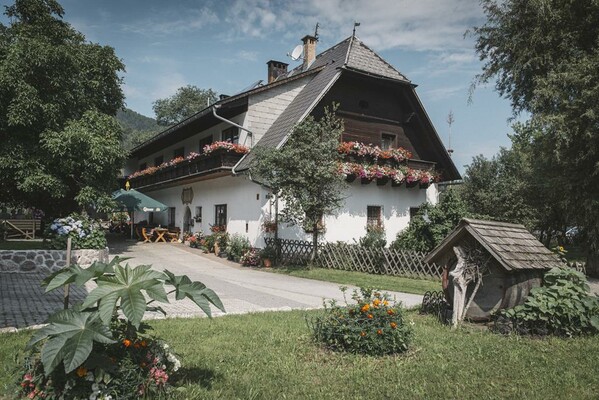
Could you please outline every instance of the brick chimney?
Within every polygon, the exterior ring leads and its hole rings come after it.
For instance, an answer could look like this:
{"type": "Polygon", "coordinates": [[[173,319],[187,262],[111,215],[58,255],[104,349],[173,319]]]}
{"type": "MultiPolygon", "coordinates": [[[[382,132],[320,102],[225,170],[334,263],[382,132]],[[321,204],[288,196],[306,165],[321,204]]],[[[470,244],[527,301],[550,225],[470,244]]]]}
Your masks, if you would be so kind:
{"type": "Polygon", "coordinates": [[[302,39],[304,46],[304,53],[303,51],[304,59],[302,69],[305,70],[309,67],[314,60],[316,56],[316,43],[318,39],[315,37],[310,35],[306,35],[302,39]]]}
{"type": "Polygon", "coordinates": [[[287,73],[288,64],[279,61],[271,60],[267,62],[268,70],[268,84],[274,82],[278,77],[287,73]]]}

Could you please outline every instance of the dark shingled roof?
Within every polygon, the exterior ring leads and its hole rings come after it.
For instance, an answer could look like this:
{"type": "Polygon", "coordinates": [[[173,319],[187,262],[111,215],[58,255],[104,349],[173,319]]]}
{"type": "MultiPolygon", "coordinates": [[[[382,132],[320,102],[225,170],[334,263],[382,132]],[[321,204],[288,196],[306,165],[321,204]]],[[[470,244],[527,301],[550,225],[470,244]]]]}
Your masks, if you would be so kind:
{"type": "MultiPolygon", "coordinates": [[[[357,38],[352,36],[318,55],[315,60],[307,69],[322,68],[320,72],[312,78],[268,130],[256,145],[270,147],[278,147],[284,144],[293,127],[309,114],[337,79],[343,67],[409,83],[405,77],[366,46],[357,38]]],[[[238,172],[248,169],[253,156],[251,151],[238,164],[233,170],[238,172]]],[[[292,76],[297,73],[301,72],[301,66],[289,72],[288,76],[292,76]]]]}
{"type": "Polygon", "coordinates": [[[523,225],[483,220],[463,219],[457,227],[423,260],[428,263],[438,262],[441,257],[448,252],[453,252],[453,247],[459,244],[468,234],[476,240],[508,271],[536,269],[548,269],[563,266],[563,264],[556,255],[549,250],[530,233],[523,225]]]}

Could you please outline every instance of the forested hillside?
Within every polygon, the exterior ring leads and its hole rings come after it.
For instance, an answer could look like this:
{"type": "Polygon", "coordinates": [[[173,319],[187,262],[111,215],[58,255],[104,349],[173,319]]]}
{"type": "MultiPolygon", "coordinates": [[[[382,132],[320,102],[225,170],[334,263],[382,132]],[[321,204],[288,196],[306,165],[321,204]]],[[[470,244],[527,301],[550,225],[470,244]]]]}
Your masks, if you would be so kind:
{"type": "Polygon", "coordinates": [[[122,142],[125,149],[129,150],[148,139],[164,128],[157,125],[154,119],[138,113],[130,109],[126,108],[122,110],[117,111],[117,119],[123,128],[123,135],[122,142]]]}

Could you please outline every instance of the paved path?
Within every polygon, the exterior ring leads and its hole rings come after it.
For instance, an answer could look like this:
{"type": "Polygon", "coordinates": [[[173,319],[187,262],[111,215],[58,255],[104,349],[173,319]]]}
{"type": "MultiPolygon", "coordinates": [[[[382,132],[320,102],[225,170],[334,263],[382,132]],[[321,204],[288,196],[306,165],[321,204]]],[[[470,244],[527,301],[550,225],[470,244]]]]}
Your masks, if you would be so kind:
{"type": "MultiPolygon", "coordinates": [[[[215,291],[221,298],[228,314],[236,314],[277,310],[309,309],[322,307],[324,298],[342,301],[343,297],[339,289],[340,284],[311,280],[246,268],[211,255],[204,255],[198,250],[189,248],[180,244],[145,244],[128,242],[117,244],[111,247],[111,254],[133,258],[128,261],[131,265],[150,264],[157,270],[167,269],[177,275],[187,275],[193,280],[199,280],[215,291]]],[[[57,291],[46,294],[38,287],[42,276],[32,274],[0,273],[0,328],[22,328],[43,323],[51,312],[62,307],[62,291],[57,291]]],[[[161,305],[170,316],[204,316],[198,307],[188,299],[161,305]]],[[[418,295],[389,292],[406,306],[411,307],[421,303],[422,297],[418,295]]],[[[84,289],[78,289],[70,296],[76,301],[84,297],[86,292],[94,288],[91,284],[84,289]]],[[[159,318],[162,314],[153,314],[149,318],[159,318]]],[[[215,309],[214,315],[221,315],[221,312],[215,309]]]]}

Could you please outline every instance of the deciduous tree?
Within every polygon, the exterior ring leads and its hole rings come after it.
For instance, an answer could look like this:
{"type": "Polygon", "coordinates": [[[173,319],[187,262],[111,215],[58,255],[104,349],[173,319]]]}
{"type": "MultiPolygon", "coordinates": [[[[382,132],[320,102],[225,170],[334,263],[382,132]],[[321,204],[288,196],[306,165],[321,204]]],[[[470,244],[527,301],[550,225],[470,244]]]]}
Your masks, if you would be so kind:
{"type": "Polygon", "coordinates": [[[346,183],[337,171],[337,162],[341,159],[337,150],[343,129],[342,121],[334,115],[334,111],[326,109],[323,117],[319,121],[309,116],[295,127],[288,140],[280,149],[258,147],[251,168],[252,173],[262,179],[272,188],[274,193],[279,193],[284,205],[282,215],[286,220],[311,229],[313,238],[313,250],[312,261],[316,257],[320,222],[324,216],[332,214],[342,205],[345,198],[346,183]]]}
{"type": "Polygon", "coordinates": [[[4,11],[10,20],[9,26],[0,25],[0,152],[0,190],[3,202],[14,205],[33,206],[55,213],[67,212],[78,206],[98,205],[98,199],[107,199],[106,193],[116,182],[117,173],[125,157],[119,143],[120,127],[110,119],[123,104],[120,73],[124,70],[124,64],[115,56],[113,48],[87,42],[83,35],[62,20],[64,10],[56,0],[17,0],[4,11]]]}
{"type": "Polygon", "coordinates": [[[484,64],[482,73],[478,77],[478,82],[487,82],[495,80],[497,92],[511,101],[515,114],[524,111],[529,112],[534,123],[538,124],[541,134],[535,140],[544,151],[544,157],[553,158],[556,162],[551,185],[558,187],[566,194],[566,205],[573,222],[581,226],[586,237],[589,254],[589,267],[599,272],[599,49],[599,2],[592,0],[509,0],[505,1],[483,0],[482,4],[488,20],[484,25],[474,28],[473,33],[476,39],[476,49],[484,64]]]}
{"type": "Polygon", "coordinates": [[[217,94],[211,89],[201,89],[192,85],[179,88],[173,96],[163,99],[156,100],[153,104],[153,108],[156,115],[157,124],[166,126],[175,124],[189,117],[205,108],[209,105],[217,101],[217,94]]]}

